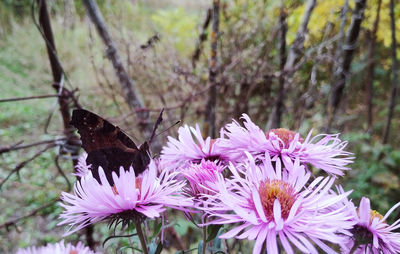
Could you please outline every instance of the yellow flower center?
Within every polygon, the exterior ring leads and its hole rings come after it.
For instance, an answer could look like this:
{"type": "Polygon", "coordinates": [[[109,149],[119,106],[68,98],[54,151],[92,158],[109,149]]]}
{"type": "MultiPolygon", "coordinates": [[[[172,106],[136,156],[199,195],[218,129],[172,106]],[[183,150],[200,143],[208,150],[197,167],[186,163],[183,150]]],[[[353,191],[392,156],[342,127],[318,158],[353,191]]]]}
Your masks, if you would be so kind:
{"type": "Polygon", "coordinates": [[[383,217],[378,211],[374,210],[371,209],[370,212],[370,222],[371,224],[374,218],[378,218],[380,220],[384,219],[383,218],[383,217]]]}
{"type": "Polygon", "coordinates": [[[287,219],[289,215],[291,209],[298,196],[295,192],[294,188],[291,185],[280,180],[268,180],[261,183],[259,189],[259,193],[266,217],[270,220],[273,220],[274,216],[273,213],[274,202],[277,198],[281,206],[281,216],[283,219],[287,219]]]}
{"type": "MultiPolygon", "coordinates": [[[[369,223],[371,224],[374,219],[377,218],[380,220],[384,219],[383,218],[383,217],[378,211],[374,210],[371,209],[370,212],[370,218],[369,223]]],[[[357,214],[359,218],[360,216],[359,207],[358,209],[357,207],[357,214]]]]}

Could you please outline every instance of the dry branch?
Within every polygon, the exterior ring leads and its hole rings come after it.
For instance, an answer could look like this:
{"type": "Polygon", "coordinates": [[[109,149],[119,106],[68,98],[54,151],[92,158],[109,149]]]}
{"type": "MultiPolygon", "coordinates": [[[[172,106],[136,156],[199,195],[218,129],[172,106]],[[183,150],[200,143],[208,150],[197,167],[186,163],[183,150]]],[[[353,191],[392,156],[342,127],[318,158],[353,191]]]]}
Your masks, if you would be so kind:
{"type": "Polygon", "coordinates": [[[49,144],[44,148],[35,153],[33,156],[21,162],[15,166],[13,170],[6,176],[0,184],[0,190],[5,183],[12,175],[16,173],[18,174],[21,169],[27,164],[38,157],[46,151],[51,148],[55,147],[57,145],[53,144],[49,144]]]}
{"type": "Polygon", "coordinates": [[[209,68],[209,76],[208,80],[211,87],[210,88],[207,102],[206,103],[206,120],[208,132],[208,136],[214,138],[216,133],[216,118],[217,96],[217,82],[216,78],[217,74],[217,53],[219,30],[219,22],[220,0],[213,0],[212,15],[212,21],[211,44],[211,48],[209,68]]]}
{"type": "Polygon", "coordinates": [[[37,213],[53,205],[61,199],[57,198],[42,206],[31,211],[25,215],[9,220],[4,223],[0,225],[0,229],[5,227],[8,232],[10,226],[15,225],[20,221],[33,216],[37,215],[37,213]]]}
{"type": "Polygon", "coordinates": [[[64,138],[60,138],[58,139],[47,140],[31,143],[32,144],[20,145],[24,142],[22,141],[16,143],[16,144],[4,146],[0,147],[0,154],[12,151],[14,151],[29,148],[41,145],[48,144],[54,144],[54,145],[58,142],[67,140],[64,138]]]}
{"type": "Polygon", "coordinates": [[[195,68],[196,66],[196,62],[199,60],[203,46],[204,41],[206,41],[207,37],[207,29],[211,19],[212,11],[209,7],[207,10],[205,18],[201,28],[201,32],[197,41],[195,50],[192,56],[192,67],[195,68]]]}
{"type": "Polygon", "coordinates": [[[391,44],[392,64],[392,71],[391,94],[390,99],[388,107],[388,114],[387,118],[386,125],[383,137],[383,143],[386,144],[388,140],[392,118],[393,118],[394,110],[396,102],[396,98],[398,82],[398,70],[399,66],[398,65],[397,54],[396,50],[397,48],[396,33],[395,35],[396,30],[395,17],[394,11],[395,7],[394,0],[390,0],[390,10],[391,28],[392,46],[391,44]]]}
{"type": "Polygon", "coordinates": [[[377,11],[373,27],[373,29],[370,34],[370,38],[368,55],[368,63],[369,65],[367,69],[366,78],[366,87],[367,95],[366,99],[367,111],[367,132],[372,132],[373,116],[372,112],[373,108],[373,83],[374,79],[375,61],[375,52],[377,36],[378,27],[380,18],[380,12],[382,0],[378,0],[377,11]]]}
{"type": "Polygon", "coordinates": [[[286,61],[284,65],[283,72],[281,70],[280,74],[283,78],[284,82],[283,89],[279,88],[280,91],[276,102],[271,112],[266,128],[269,129],[280,127],[281,121],[281,115],[283,111],[284,105],[284,96],[285,92],[289,88],[289,84],[293,75],[296,71],[295,64],[299,57],[303,52],[305,36],[306,36],[308,24],[312,13],[316,5],[316,0],[307,0],[306,8],[301,24],[297,30],[295,39],[290,48],[286,61]]]}
{"type": "Polygon", "coordinates": [[[4,99],[0,99],[0,103],[6,102],[10,102],[26,100],[38,99],[51,98],[57,97],[61,97],[62,96],[55,94],[51,94],[53,95],[42,95],[36,96],[22,97],[10,98],[4,99]]]}
{"type": "Polygon", "coordinates": [[[349,10],[349,0],[345,0],[344,4],[342,8],[340,17],[341,17],[340,25],[338,35],[338,39],[336,45],[336,50],[334,58],[333,72],[335,73],[338,69],[342,61],[340,59],[342,58],[343,52],[343,47],[345,36],[345,28],[347,21],[347,14],[349,10]]]}
{"type": "Polygon", "coordinates": [[[343,91],[345,87],[347,81],[350,75],[350,70],[351,64],[355,50],[357,46],[357,41],[361,28],[361,23],[364,17],[364,12],[366,5],[366,0],[356,0],[356,5],[352,16],[352,20],[349,28],[347,32],[347,36],[345,45],[343,47],[343,56],[337,70],[335,70],[332,87],[332,91],[330,95],[328,109],[328,119],[326,127],[326,131],[329,132],[330,127],[333,121],[338,107],[342,98],[343,91]]]}
{"type": "MultiPolygon", "coordinates": [[[[296,33],[296,35],[295,39],[290,48],[285,65],[285,68],[284,68],[286,72],[291,73],[295,63],[298,59],[301,54],[302,54],[304,45],[305,37],[307,33],[307,29],[308,25],[312,12],[314,9],[316,5],[316,0],[307,0],[306,10],[304,14],[302,22],[296,33]]],[[[285,77],[286,83],[288,82],[288,77],[285,77]]]]}

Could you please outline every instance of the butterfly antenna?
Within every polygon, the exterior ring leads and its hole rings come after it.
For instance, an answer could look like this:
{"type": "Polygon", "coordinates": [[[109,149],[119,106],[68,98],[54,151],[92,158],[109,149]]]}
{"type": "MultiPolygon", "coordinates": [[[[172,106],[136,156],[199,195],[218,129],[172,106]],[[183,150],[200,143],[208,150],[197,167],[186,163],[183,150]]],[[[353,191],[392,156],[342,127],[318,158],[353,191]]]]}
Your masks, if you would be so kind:
{"type": "Polygon", "coordinates": [[[166,132],[172,128],[177,125],[182,121],[180,120],[178,120],[178,121],[174,123],[174,124],[158,133],[153,137],[157,137],[162,134],[166,132]]]}
{"type": "Polygon", "coordinates": [[[160,112],[160,113],[154,125],[152,133],[149,140],[149,143],[151,143],[153,139],[156,135],[156,131],[158,127],[162,121],[163,120],[162,115],[164,111],[164,107],[160,112]]]}

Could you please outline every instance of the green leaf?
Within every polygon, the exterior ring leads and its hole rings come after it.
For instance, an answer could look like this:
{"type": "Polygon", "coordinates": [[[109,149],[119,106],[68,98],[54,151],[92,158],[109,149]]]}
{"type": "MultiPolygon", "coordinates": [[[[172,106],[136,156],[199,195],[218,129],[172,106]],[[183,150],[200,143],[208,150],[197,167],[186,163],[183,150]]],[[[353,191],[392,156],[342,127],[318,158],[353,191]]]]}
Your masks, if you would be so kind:
{"type": "Polygon", "coordinates": [[[160,254],[163,248],[163,246],[161,242],[157,244],[154,241],[152,242],[148,245],[148,248],[149,254],[160,254]]]}
{"type": "Polygon", "coordinates": [[[161,230],[162,226],[162,222],[161,222],[159,223],[158,223],[154,230],[154,232],[152,236],[149,238],[152,239],[157,235],[158,235],[161,230]]]}
{"type": "Polygon", "coordinates": [[[220,230],[223,226],[224,225],[210,225],[208,226],[207,227],[207,234],[208,236],[206,242],[208,242],[214,239],[218,234],[220,230]]]}

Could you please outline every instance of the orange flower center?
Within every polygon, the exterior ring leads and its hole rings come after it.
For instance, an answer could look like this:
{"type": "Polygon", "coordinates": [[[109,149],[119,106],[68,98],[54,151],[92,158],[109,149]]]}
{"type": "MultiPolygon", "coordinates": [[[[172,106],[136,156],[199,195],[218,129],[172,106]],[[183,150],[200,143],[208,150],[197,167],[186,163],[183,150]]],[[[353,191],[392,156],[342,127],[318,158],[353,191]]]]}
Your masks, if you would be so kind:
{"type": "Polygon", "coordinates": [[[72,250],[71,249],[70,254],[78,254],[78,251],[76,250],[72,250]]]}
{"type": "Polygon", "coordinates": [[[273,209],[275,200],[278,199],[281,206],[281,216],[283,219],[287,219],[289,215],[291,209],[298,196],[295,192],[294,188],[291,185],[280,180],[268,180],[261,183],[259,189],[259,193],[266,217],[270,220],[274,220],[273,209]]]}
{"type": "MultiPolygon", "coordinates": [[[[284,128],[279,128],[277,129],[272,129],[265,133],[268,140],[270,137],[270,133],[272,132],[282,140],[285,146],[285,148],[288,148],[290,144],[291,141],[294,140],[296,134],[297,133],[284,128]]],[[[302,142],[303,142],[303,140],[300,136],[299,141],[302,142]]]]}

